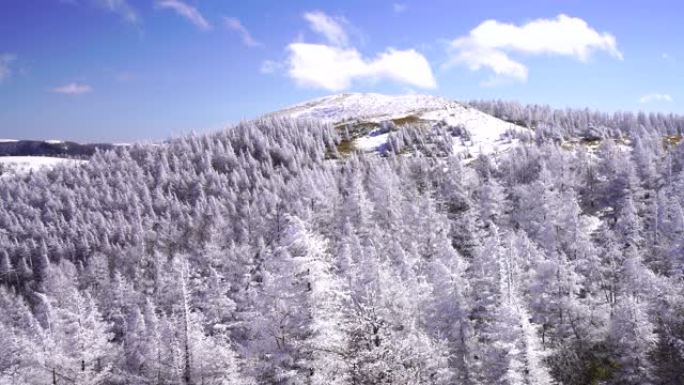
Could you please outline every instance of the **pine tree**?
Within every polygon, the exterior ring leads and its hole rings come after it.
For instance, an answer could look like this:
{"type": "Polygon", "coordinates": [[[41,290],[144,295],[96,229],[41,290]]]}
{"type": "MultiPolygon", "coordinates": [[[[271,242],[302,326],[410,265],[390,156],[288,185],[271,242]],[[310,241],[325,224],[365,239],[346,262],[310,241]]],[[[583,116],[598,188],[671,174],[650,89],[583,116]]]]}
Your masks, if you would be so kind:
{"type": "Polygon", "coordinates": [[[657,339],[654,329],[643,303],[631,295],[627,295],[618,302],[610,324],[610,338],[616,349],[616,359],[619,364],[619,371],[613,380],[614,384],[654,384],[653,369],[649,354],[655,346],[657,339]]]}

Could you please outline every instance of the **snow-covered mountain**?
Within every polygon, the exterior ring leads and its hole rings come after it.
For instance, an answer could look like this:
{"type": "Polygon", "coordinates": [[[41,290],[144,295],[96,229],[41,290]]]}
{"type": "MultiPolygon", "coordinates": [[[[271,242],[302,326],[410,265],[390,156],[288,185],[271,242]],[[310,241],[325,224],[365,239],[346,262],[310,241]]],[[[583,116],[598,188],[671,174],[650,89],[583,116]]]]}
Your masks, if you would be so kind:
{"type": "Polygon", "coordinates": [[[319,98],[286,108],[273,114],[273,115],[304,119],[316,119],[328,121],[340,128],[351,127],[364,127],[366,130],[356,130],[353,143],[355,148],[364,151],[372,151],[382,146],[387,140],[389,133],[379,133],[373,130],[384,122],[391,122],[398,126],[407,124],[416,125],[423,124],[427,126],[439,124],[454,127],[464,128],[468,135],[454,142],[454,153],[466,151],[472,155],[480,153],[492,153],[505,150],[516,142],[505,135],[512,131],[521,132],[527,129],[502,120],[463,104],[440,97],[418,94],[397,95],[393,96],[374,93],[345,93],[319,98]]]}
{"type": "Polygon", "coordinates": [[[360,118],[387,119],[408,114],[445,109],[447,106],[457,104],[446,99],[429,95],[415,94],[399,95],[395,96],[372,93],[344,93],[315,99],[285,109],[279,112],[284,113],[296,118],[301,117],[307,117],[338,122],[360,118]]]}

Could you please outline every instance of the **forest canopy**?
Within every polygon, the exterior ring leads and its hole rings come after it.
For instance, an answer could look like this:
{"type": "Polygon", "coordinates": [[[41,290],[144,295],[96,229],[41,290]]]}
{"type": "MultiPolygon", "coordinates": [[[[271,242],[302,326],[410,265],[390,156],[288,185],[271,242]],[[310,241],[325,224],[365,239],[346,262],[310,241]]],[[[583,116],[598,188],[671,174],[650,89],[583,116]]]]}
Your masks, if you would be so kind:
{"type": "Polygon", "coordinates": [[[677,116],[563,110],[501,102],[473,102],[479,109],[529,129],[508,152],[468,158],[444,150],[459,129],[399,127],[390,134],[388,150],[382,155],[338,151],[345,138],[330,125],[318,121],[271,118],[247,122],[215,134],[190,136],[157,145],[137,145],[96,152],[87,163],[1,178],[0,190],[0,384],[678,384],[684,376],[684,147],[681,143],[684,119],[677,116]]]}

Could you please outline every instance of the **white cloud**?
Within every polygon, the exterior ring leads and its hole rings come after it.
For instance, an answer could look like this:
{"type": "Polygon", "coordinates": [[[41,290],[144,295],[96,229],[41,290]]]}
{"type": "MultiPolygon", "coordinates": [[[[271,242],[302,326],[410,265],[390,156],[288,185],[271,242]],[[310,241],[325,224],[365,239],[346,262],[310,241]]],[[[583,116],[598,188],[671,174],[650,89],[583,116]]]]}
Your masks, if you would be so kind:
{"type": "Polygon", "coordinates": [[[393,3],[392,7],[395,14],[396,12],[397,14],[405,12],[408,8],[408,7],[406,4],[402,3],[393,3]]]}
{"type": "Polygon", "coordinates": [[[237,32],[240,34],[243,44],[248,47],[257,47],[262,45],[260,42],[253,38],[249,31],[242,24],[238,18],[232,17],[224,17],[225,24],[228,28],[237,32]]]}
{"type": "Polygon", "coordinates": [[[92,87],[86,84],[78,83],[70,83],[68,84],[51,89],[51,92],[56,93],[70,95],[79,95],[92,92],[92,87]]]}
{"type": "Polygon", "coordinates": [[[315,11],[313,12],[308,12],[304,14],[304,18],[308,21],[312,30],[324,36],[330,44],[337,46],[346,46],[348,43],[348,36],[341,24],[345,20],[337,18],[337,20],[319,11],[315,11]]]}
{"type": "Polygon", "coordinates": [[[367,63],[369,76],[373,77],[390,79],[405,84],[425,88],[436,88],[437,84],[432,72],[430,65],[427,60],[423,55],[412,49],[406,50],[396,50],[392,48],[388,48],[385,52],[381,53],[375,60],[367,63]]]}
{"type": "Polygon", "coordinates": [[[645,104],[653,102],[673,102],[673,98],[668,94],[658,93],[652,93],[642,96],[639,100],[640,104],[645,104]]]}
{"type": "Polygon", "coordinates": [[[11,63],[16,60],[16,56],[8,53],[3,53],[5,54],[0,54],[0,84],[6,79],[10,77],[12,73],[11,67],[11,63]]]}
{"type": "Polygon", "coordinates": [[[292,43],[287,47],[290,53],[289,64],[289,76],[302,86],[326,89],[332,91],[339,91],[350,87],[354,80],[359,79],[379,80],[386,79],[422,88],[436,88],[436,83],[429,64],[424,56],[414,50],[397,50],[389,48],[372,60],[364,59],[356,49],[336,47],[318,44],[298,43],[292,43]]]}
{"type": "Polygon", "coordinates": [[[552,19],[537,19],[520,26],[493,20],[484,21],[465,36],[460,37],[451,42],[450,47],[451,57],[447,65],[464,65],[473,70],[488,68],[497,75],[509,77],[523,81],[527,80],[528,71],[525,65],[511,58],[508,54],[513,53],[532,55],[553,55],[573,57],[585,63],[595,51],[604,51],[616,58],[622,60],[622,54],[618,49],[615,37],[607,32],[599,33],[588,25],[584,20],[562,14],[552,19]]]}
{"type": "Polygon", "coordinates": [[[509,76],[514,78],[523,80],[527,79],[528,73],[528,69],[522,64],[513,60],[505,53],[494,49],[482,47],[474,47],[470,49],[462,51],[457,58],[458,62],[461,62],[468,66],[468,68],[474,71],[479,70],[484,67],[490,68],[497,76],[509,76]]]}
{"type": "MultiPolygon", "coordinates": [[[[365,80],[370,81],[389,80],[406,85],[424,88],[433,88],[437,86],[430,65],[424,56],[413,49],[403,50],[388,48],[373,58],[365,58],[356,48],[348,46],[347,32],[333,18],[320,12],[305,13],[304,18],[309,21],[311,29],[325,37],[330,44],[312,44],[297,40],[287,46],[289,56],[286,62],[289,76],[300,86],[321,88],[332,91],[339,91],[349,88],[355,80],[365,80]]],[[[263,62],[261,72],[270,73],[278,70],[280,64],[273,62],[263,62]]]]}
{"type": "Polygon", "coordinates": [[[127,22],[135,23],[139,21],[139,17],[137,11],[125,0],[95,0],[95,3],[99,6],[109,11],[117,14],[123,18],[127,22]]]}
{"type": "Polygon", "coordinates": [[[210,30],[212,27],[210,23],[205,19],[197,9],[179,0],[159,0],[156,4],[157,8],[162,9],[168,9],[172,10],[189,21],[202,30],[210,30]]]}

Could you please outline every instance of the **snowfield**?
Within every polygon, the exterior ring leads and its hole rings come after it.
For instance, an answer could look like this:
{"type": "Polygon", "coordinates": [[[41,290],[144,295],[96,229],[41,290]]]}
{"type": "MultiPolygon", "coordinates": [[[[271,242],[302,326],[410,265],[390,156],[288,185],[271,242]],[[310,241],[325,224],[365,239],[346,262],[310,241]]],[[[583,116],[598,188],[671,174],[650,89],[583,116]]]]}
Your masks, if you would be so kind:
{"type": "Polygon", "coordinates": [[[40,156],[6,156],[4,157],[0,157],[0,164],[4,169],[8,169],[16,173],[20,174],[47,168],[52,168],[60,164],[71,165],[78,165],[87,161],[82,160],[40,156]]]}
{"type": "MultiPolygon", "coordinates": [[[[330,122],[336,125],[352,122],[379,123],[410,118],[425,124],[436,124],[440,123],[455,127],[463,127],[469,132],[470,141],[455,140],[454,153],[466,153],[472,156],[482,153],[489,154],[505,151],[516,143],[508,138],[505,134],[510,131],[526,131],[527,129],[491,116],[476,109],[444,98],[427,95],[413,94],[391,96],[373,93],[346,93],[316,99],[281,110],[276,115],[300,119],[316,119],[330,122]]],[[[365,136],[355,139],[354,146],[361,151],[375,151],[387,142],[388,133],[375,136],[365,136]]]]}

